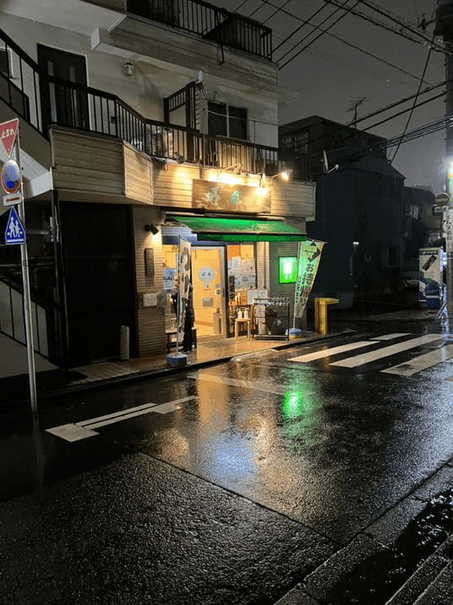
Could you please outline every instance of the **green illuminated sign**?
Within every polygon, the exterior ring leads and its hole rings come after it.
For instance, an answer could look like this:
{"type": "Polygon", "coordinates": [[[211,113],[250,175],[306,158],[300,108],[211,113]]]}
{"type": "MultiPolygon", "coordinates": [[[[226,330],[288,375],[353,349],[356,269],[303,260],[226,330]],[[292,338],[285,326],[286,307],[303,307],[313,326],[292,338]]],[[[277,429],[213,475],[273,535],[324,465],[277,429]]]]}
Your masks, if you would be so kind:
{"type": "Polygon", "coordinates": [[[297,280],[297,257],[279,257],[279,284],[295,283],[297,280]]]}

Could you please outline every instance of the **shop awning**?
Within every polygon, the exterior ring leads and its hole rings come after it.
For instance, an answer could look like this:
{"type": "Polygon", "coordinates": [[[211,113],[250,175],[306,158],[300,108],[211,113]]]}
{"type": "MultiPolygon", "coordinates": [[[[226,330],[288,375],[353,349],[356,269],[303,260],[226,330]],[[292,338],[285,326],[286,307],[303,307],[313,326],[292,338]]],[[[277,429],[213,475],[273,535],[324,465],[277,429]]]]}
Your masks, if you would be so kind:
{"type": "Polygon", "coordinates": [[[258,242],[303,241],[309,239],[307,235],[297,228],[282,221],[272,221],[248,219],[203,217],[195,216],[167,216],[167,220],[175,221],[186,226],[198,235],[199,240],[208,240],[232,242],[258,242]]]}

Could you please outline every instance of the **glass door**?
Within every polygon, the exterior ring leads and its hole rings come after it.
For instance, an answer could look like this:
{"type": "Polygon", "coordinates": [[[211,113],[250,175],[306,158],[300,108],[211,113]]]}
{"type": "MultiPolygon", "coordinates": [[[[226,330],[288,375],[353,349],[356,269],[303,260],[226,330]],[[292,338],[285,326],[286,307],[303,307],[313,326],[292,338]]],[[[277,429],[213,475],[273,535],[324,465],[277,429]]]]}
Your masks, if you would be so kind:
{"type": "Polygon", "coordinates": [[[226,336],[225,309],[225,259],[223,247],[192,247],[192,267],[193,301],[196,328],[198,337],[226,336]]]}

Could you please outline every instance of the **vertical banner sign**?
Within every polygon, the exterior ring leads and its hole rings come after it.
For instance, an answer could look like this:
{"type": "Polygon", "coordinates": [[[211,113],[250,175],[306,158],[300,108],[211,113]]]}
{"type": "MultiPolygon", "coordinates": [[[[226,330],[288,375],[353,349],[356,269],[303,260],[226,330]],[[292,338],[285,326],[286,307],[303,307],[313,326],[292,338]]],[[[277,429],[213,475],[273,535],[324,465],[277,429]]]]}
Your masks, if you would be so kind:
{"type": "Polygon", "coordinates": [[[295,300],[294,317],[299,319],[303,317],[309,296],[311,292],[318,269],[324,244],[324,242],[309,240],[300,243],[299,249],[298,268],[298,273],[295,291],[295,300]]]}
{"type": "Polygon", "coordinates": [[[438,309],[442,306],[443,300],[443,270],[444,266],[443,257],[444,256],[442,248],[423,248],[419,250],[419,269],[420,273],[419,286],[419,302],[428,308],[434,309],[438,309]]]}
{"type": "Polygon", "coordinates": [[[180,239],[179,244],[178,267],[178,307],[177,330],[177,341],[178,345],[182,343],[184,338],[184,327],[187,307],[189,303],[189,299],[191,283],[191,245],[187,240],[180,239]]]}

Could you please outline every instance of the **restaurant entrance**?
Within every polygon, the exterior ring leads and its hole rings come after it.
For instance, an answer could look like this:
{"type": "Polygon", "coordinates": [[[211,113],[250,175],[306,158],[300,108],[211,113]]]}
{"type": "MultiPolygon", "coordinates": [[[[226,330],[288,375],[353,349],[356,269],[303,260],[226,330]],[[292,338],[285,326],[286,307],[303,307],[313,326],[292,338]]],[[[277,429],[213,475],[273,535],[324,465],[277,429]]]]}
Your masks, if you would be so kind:
{"type": "Polygon", "coordinates": [[[209,336],[226,336],[226,323],[225,319],[226,311],[225,247],[207,246],[197,246],[192,248],[192,269],[193,303],[195,322],[198,338],[209,336]]]}

